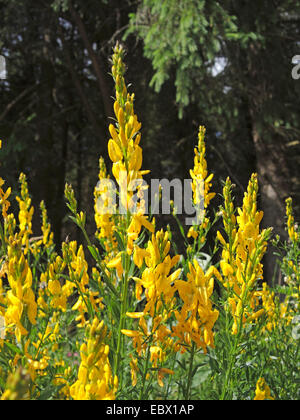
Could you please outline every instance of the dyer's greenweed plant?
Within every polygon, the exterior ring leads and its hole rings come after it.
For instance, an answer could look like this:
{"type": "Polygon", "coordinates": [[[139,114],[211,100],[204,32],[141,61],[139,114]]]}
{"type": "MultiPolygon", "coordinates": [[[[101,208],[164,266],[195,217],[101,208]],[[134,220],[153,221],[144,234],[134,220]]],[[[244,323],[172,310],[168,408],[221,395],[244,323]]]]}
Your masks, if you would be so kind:
{"type": "Polygon", "coordinates": [[[141,125],[134,111],[134,95],[128,92],[124,76],[123,47],[116,45],[112,59],[112,74],[115,84],[115,123],[109,126],[108,154],[111,160],[111,175],[101,157],[99,163],[99,181],[94,193],[95,238],[89,238],[86,229],[86,213],[79,208],[71,185],[66,185],[65,195],[71,219],[82,231],[85,241],[82,245],[74,241],[62,243],[58,253],[55,247],[45,204],[41,203],[41,237],[33,236],[32,227],[33,208],[25,174],[20,175],[20,195],[16,198],[19,208],[17,219],[10,210],[11,188],[4,188],[4,180],[0,177],[0,202],[2,213],[0,228],[1,249],[0,266],[0,399],[5,400],[35,400],[58,399],[74,400],[133,399],[299,399],[299,358],[300,234],[294,220],[291,198],[287,200],[287,226],[289,241],[284,244],[277,243],[284,283],[273,288],[265,282],[262,261],[271,237],[271,229],[260,229],[263,213],[257,209],[258,182],[256,174],[252,175],[241,207],[235,207],[232,182],[227,178],[223,191],[224,203],[212,218],[210,208],[215,195],[212,189],[213,175],[207,170],[204,126],[200,127],[193,168],[190,173],[193,205],[198,216],[186,234],[173,208],[186,248],[186,255],[178,255],[169,227],[158,231],[155,219],[146,212],[146,187],[143,178],[150,171],[142,169],[141,125]],[[220,217],[224,228],[217,232],[214,250],[208,255],[206,250],[208,234],[220,217]],[[114,199],[109,179],[119,186],[119,206],[114,199]],[[87,264],[87,252],[94,263],[87,264]]]}

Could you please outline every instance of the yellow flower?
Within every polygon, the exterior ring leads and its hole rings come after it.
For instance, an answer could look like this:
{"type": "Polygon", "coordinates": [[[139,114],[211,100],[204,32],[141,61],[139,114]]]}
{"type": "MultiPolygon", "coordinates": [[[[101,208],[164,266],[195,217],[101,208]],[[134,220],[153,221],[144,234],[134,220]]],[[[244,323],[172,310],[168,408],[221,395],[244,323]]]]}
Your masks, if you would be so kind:
{"type": "Polygon", "coordinates": [[[117,273],[118,275],[120,279],[124,271],[123,269],[122,262],[122,253],[119,253],[117,256],[106,264],[107,268],[112,269],[116,268],[115,269],[117,270],[117,273]]]}
{"type": "Polygon", "coordinates": [[[194,168],[190,172],[192,180],[193,202],[197,215],[197,224],[189,229],[187,237],[196,239],[200,236],[200,243],[204,244],[206,231],[209,224],[209,220],[206,216],[206,210],[210,202],[216,194],[210,191],[212,184],[213,174],[208,175],[206,156],[206,148],[204,139],[206,130],[204,126],[200,126],[198,137],[198,146],[194,150],[195,155],[194,160],[194,168]]]}
{"type": "Polygon", "coordinates": [[[47,208],[46,210],[45,203],[42,201],[40,205],[40,206],[42,213],[42,227],[41,227],[43,235],[43,245],[44,245],[46,249],[53,245],[54,241],[53,242],[54,235],[52,231],[51,233],[51,225],[48,221],[47,208]]]}
{"type": "Polygon", "coordinates": [[[67,301],[73,292],[75,285],[66,283],[63,285],[61,281],[62,275],[66,267],[66,263],[62,259],[60,256],[57,256],[54,262],[50,264],[46,272],[41,274],[40,283],[41,286],[39,290],[39,298],[38,302],[41,310],[47,310],[48,307],[46,301],[50,302],[51,307],[55,309],[59,309],[64,312],[67,310],[67,301]]]}
{"type": "Polygon", "coordinates": [[[15,328],[15,334],[18,341],[21,342],[21,337],[27,335],[28,331],[23,327],[23,315],[25,315],[31,324],[36,325],[37,309],[37,304],[35,300],[35,296],[32,290],[32,273],[27,261],[21,249],[21,241],[16,239],[11,239],[11,243],[8,247],[8,269],[7,276],[10,289],[6,293],[7,298],[6,300],[7,308],[4,315],[5,319],[5,324],[7,329],[15,328]]]}
{"type": "Polygon", "coordinates": [[[197,231],[196,231],[194,227],[191,227],[188,232],[187,236],[188,238],[193,237],[195,239],[197,239],[199,235],[197,231]]]}
{"type": "Polygon", "coordinates": [[[205,142],[204,141],[206,129],[201,125],[199,129],[198,142],[198,146],[195,150],[194,169],[190,171],[191,176],[193,180],[192,185],[194,206],[202,206],[205,208],[207,208],[210,202],[214,197],[216,193],[209,193],[211,186],[211,181],[213,177],[213,174],[208,175],[207,167],[207,163],[205,158],[206,152],[205,142]]]}
{"type": "Polygon", "coordinates": [[[257,382],[256,387],[256,392],[254,400],[274,400],[274,399],[271,395],[271,391],[264,378],[260,378],[257,382]]]}
{"type": "Polygon", "coordinates": [[[287,222],[287,226],[289,237],[292,242],[296,242],[298,238],[298,234],[295,230],[295,223],[293,213],[292,202],[292,198],[288,198],[287,200],[286,198],[286,210],[287,222]]]}
{"type": "Polygon", "coordinates": [[[21,197],[17,196],[16,199],[19,204],[19,227],[20,231],[19,233],[19,237],[22,241],[22,245],[26,247],[24,251],[25,255],[27,254],[29,246],[29,237],[32,233],[32,220],[34,212],[34,208],[31,204],[31,199],[29,195],[28,188],[27,179],[26,181],[26,176],[22,173],[19,178],[21,186],[21,197]]]}
{"type": "Polygon", "coordinates": [[[95,220],[97,228],[96,236],[100,241],[102,240],[104,244],[106,251],[112,253],[117,247],[117,242],[114,236],[115,224],[113,215],[116,211],[116,206],[114,202],[113,192],[109,190],[109,185],[107,182],[109,179],[104,161],[105,160],[101,157],[99,161],[99,182],[94,191],[95,205],[94,207],[95,211],[95,220]],[[101,204],[99,209],[99,203],[101,204]]]}
{"type": "Polygon", "coordinates": [[[2,188],[3,184],[4,186],[4,181],[0,176],[0,204],[2,207],[2,214],[4,219],[6,219],[8,215],[7,216],[7,211],[10,206],[10,201],[9,203],[8,199],[11,193],[11,188],[9,187],[6,191],[5,193],[2,188]]]}
{"type": "Polygon", "coordinates": [[[152,233],[154,233],[155,227],[154,229],[154,225],[147,220],[146,217],[141,214],[133,214],[132,219],[127,231],[127,236],[128,240],[127,245],[127,252],[130,256],[131,255],[134,249],[134,243],[138,238],[141,231],[142,227],[144,227],[152,233]]]}
{"type": "MultiPolygon", "coordinates": [[[[118,45],[114,50],[112,72],[113,77],[115,81],[116,99],[114,106],[115,115],[118,122],[116,126],[111,124],[109,128],[111,138],[108,143],[108,150],[109,156],[113,164],[112,172],[120,187],[122,187],[121,199],[122,205],[126,211],[130,211],[135,207],[132,201],[133,193],[131,186],[138,180],[142,180],[143,175],[149,171],[141,171],[143,157],[141,148],[139,145],[141,137],[139,133],[141,126],[134,112],[134,95],[130,95],[127,91],[126,84],[124,79],[125,67],[122,60],[124,52],[122,47],[118,45]]],[[[140,184],[137,188],[141,201],[138,205],[136,211],[143,209],[143,188],[140,184]]]]}
{"type": "Polygon", "coordinates": [[[173,327],[174,334],[182,341],[190,345],[192,339],[198,347],[202,347],[204,352],[206,352],[207,346],[214,347],[214,335],[212,329],[219,316],[219,312],[213,308],[211,298],[214,288],[214,276],[216,276],[216,269],[212,265],[205,274],[197,260],[194,260],[193,264],[189,263],[188,282],[179,280],[175,282],[175,286],[178,291],[180,296],[183,301],[183,306],[180,313],[176,312],[177,325],[173,327]]]}
{"type": "Polygon", "coordinates": [[[103,323],[96,318],[92,321],[92,325],[87,326],[87,333],[85,341],[82,345],[80,350],[81,362],[78,372],[78,379],[70,388],[70,394],[73,400],[114,400],[118,385],[117,377],[112,376],[110,364],[108,356],[109,354],[109,347],[105,343],[105,339],[107,335],[107,330],[103,323]]]}
{"type": "Polygon", "coordinates": [[[133,357],[132,354],[130,355],[131,359],[130,363],[131,373],[132,385],[134,388],[137,384],[137,375],[139,372],[138,363],[138,359],[133,357]]]}
{"type": "Polygon", "coordinates": [[[224,229],[228,237],[227,243],[221,233],[217,232],[217,237],[223,247],[222,258],[220,262],[223,278],[218,278],[227,290],[227,301],[233,317],[233,321],[232,334],[236,335],[244,323],[249,322],[255,322],[264,312],[263,308],[256,310],[260,303],[258,298],[259,294],[255,287],[258,281],[263,279],[263,269],[262,260],[267,248],[267,242],[271,233],[271,229],[265,229],[260,232],[260,224],[263,216],[263,212],[257,210],[257,200],[258,186],[257,175],[253,174],[250,180],[247,191],[244,196],[242,208],[237,209],[238,216],[236,218],[232,195],[232,185],[228,177],[223,190],[224,198],[224,207],[222,210],[224,229]]]}
{"type": "MultiPolygon", "coordinates": [[[[136,295],[139,300],[143,289],[144,290],[146,302],[143,312],[126,313],[128,317],[134,320],[138,320],[138,324],[135,329],[130,330],[126,329],[121,330],[123,334],[132,339],[133,345],[139,357],[146,356],[148,345],[150,353],[150,360],[152,367],[161,369],[166,360],[167,353],[175,350],[175,345],[171,331],[166,325],[173,312],[174,298],[175,289],[174,284],[181,274],[181,269],[173,270],[179,260],[179,256],[170,257],[169,253],[170,249],[169,233],[162,230],[152,236],[145,249],[134,246],[134,260],[137,266],[141,267],[144,262],[146,267],[142,273],[141,278],[134,277],[136,284],[136,295]],[[150,316],[151,322],[147,322],[150,316]]],[[[157,377],[159,385],[162,386],[162,380],[167,371],[162,370],[157,377]]]]}
{"type": "Polygon", "coordinates": [[[5,386],[5,390],[0,399],[2,401],[22,401],[30,399],[30,394],[29,390],[31,385],[30,380],[30,376],[27,370],[23,367],[19,367],[11,372],[8,376],[5,386]]]}
{"type": "Polygon", "coordinates": [[[175,372],[169,369],[165,368],[162,368],[158,370],[158,383],[160,387],[164,387],[164,385],[163,380],[165,375],[174,375],[175,372]]]}
{"type": "Polygon", "coordinates": [[[152,366],[155,368],[157,367],[159,363],[162,363],[164,358],[164,354],[160,346],[151,346],[150,349],[150,361],[152,362],[152,366]]]}
{"type": "MultiPolygon", "coordinates": [[[[10,201],[9,203],[8,199],[11,193],[11,188],[8,188],[5,193],[2,188],[5,182],[0,176],[0,204],[2,208],[2,214],[4,219],[6,219],[8,215],[7,216],[7,211],[10,206],[10,201]]],[[[2,142],[0,139],[0,150],[2,147],[2,142]]]]}
{"type": "Polygon", "coordinates": [[[146,257],[148,257],[151,255],[146,250],[141,248],[137,246],[134,246],[134,253],[133,258],[134,262],[138,268],[141,268],[146,257]]]}
{"type": "Polygon", "coordinates": [[[135,312],[133,313],[127,312],[126,315],[127,316],[134,319],[139,319],[145,316],[144,312],[135,312]]]}

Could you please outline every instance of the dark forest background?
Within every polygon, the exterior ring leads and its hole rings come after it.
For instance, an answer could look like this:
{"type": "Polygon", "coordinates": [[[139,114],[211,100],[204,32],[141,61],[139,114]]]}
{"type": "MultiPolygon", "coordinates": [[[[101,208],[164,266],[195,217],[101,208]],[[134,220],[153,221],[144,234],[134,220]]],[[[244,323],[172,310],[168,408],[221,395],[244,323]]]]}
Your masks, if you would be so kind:
{"type": "MultiPolygon", "coordinates": [[[[300,2],[296,0],[226,0],[221,2],[202,0],[122,0],[73,0],[69,1],[33,0],[0,0],[0,54],[6,58],[7,80],[0,80],[0,138],[4,141],[1,153],[1,175],[17,194],[19,172],[27,174],[36,212],[34,222],[35,233],[39,234],[39,201],[45,200],[57,243],[69,236],[74,240],[80,235],[68,221],[64,197],[64,186],[67,181],[74,186],[80,207],[88,212],[88,230],[93,235],[95,228],[93,216],[93,191],[98,179],[98,162],[101,154],[109,163],[107,149],[109,119],[112,115],[113,81],[109,74],[112,48],[118,40],[126,47],[127,80],[136,96],[136,112],[142,124],[143,168],[150,169],[152,178],[188,178],[193,162],[193,151],[200,123],[207,128],[207,157],[210,171],[215,173],[213,191],[222,192],[222,181],[229,175],[235,184],[236,201],[240,204],[251,173],[258,171],[260,186],[260,206],[265,212],[264,225],[274,226],[274,232],[285,238],[285,198],[293,196],[296,215],[300,215],[300,81],[292,78],[292,58],[300,53],[300,2]]],[[[271,248],[265,268],[270,279],[274,264],[271,248]]],[[[213,202],[216,209],[221,202],[219,195],[213,202]]],[[[167,218],[163,223],[172,223],[167,218]]]]}

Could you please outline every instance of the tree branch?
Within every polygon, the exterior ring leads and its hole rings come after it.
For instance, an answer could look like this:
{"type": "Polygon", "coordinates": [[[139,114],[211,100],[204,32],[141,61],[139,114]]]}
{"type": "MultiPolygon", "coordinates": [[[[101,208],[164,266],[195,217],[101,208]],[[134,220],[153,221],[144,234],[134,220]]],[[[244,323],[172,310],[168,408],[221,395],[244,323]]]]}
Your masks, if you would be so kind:
{"type": "Polygon", "coordinates": [[[29,86],[31,87],[27,88],[11,102],[8,104],[3,112],[0,116],[0,121],[4,120],[11,109],[19,103],[26,95],[30,93],[36,89],[37,85],[33,85],[35,86],[29,86]]]}

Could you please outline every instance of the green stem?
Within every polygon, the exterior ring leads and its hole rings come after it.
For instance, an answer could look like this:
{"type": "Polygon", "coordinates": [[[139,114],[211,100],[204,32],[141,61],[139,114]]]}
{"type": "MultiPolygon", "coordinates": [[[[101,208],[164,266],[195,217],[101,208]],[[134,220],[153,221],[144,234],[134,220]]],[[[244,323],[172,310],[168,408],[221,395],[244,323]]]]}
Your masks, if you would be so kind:
{"type": "Polygon", "coordinates": [[[190,355],[189,369],[187,386],[186,391],[185,399],[188,400],[190,400],[191,396],[192,385],[193,379],[193,369],[195,353],[196,347],[195,342],[193,342],[190,355]]]}
{"type": "MultiPolygon", "coordinates": [[[[169,375],[168,383],[166,388],[165,399],[166,400],[167,400],[170,392],[170,388],[172,380],[172,375],[169,375]]],[[[173,358],[172,369],[170,370],[174,371],[175,369],[176,358],[175,355],[173,358]]]]}
{"type": "MultiPolygon", "coordinates": [[[[124,343],[122,331],[125,327],[125,322],[127,309],[128,283],[128,273],[127,264],[126,264],[125,273],[123,283],[123,287],[121,305],[121,309],[119,327],[118,332],[117,345],[117,349],[115,359],[115,367],[114,371],[116,376],[118,373],[119,379],[120,388],[122,387],[123,377],[123,369],[120,370],[121,360],[123,355],[123,351],[124,343]]],[[[126,256],[126,262],[128,261],[128,256],[126,256]]]]}
{"type": "MultiPolygon", "coordinates": [[[[122,359],[124,351],[124,337],[121,330],[125,329],[125,324],[128,300],[128,285],[129,279],[128,277],[130,261],[130,257],[125,249],[126,255],[124,271],[125,271],[123,278],[123,287],[121,299],[121,309],[119,325],[117,343],[117,348],[116,352],[114,370],[114,374],[119,376],[119,381],[120,387],[122,390],[123,376],[123,369],[120,369],[122,359]]],[[[130,215],[127,211],[126,226],[126,239],[125,243],[127,243],[127,231],[129,226],[130,220],[130,215]]]]}
{"type": "MultiPolygon", "coordinates": [[[[157,326],[146,339],[143,343],[142,346],[146,343],[147,343],[147,350],[145,362],[144,367],[142,383],[142,388],[140,393],[139,400],[143,400],[144,398],[145,390],[147,375],[149,368],[150,357],[151,353],[150,350],[153,343],[153,339],[156,331],[159,327],[159,323],[157,326]]],[[[157,314],[157,301],[155,302],[153,319],[155,319],[157,314]]]]}
{"type": "Polygon", "coordinates": [[[118,296],[118,294],[115,288],[111,282],[109,280],[105,273],[105,269],[103,266],[101,259],[100,259],[90,250],[94,247],[88,236],[86,231],[83,225],[81,225],[79,226],[83,234],[88,246],[89,251],[91,255],[98,265],[101,270],[103,277],[103,279],[110,290],[111,291],[112,291],[115,296],[118,296]]]}
{"type": "Polygon", "coordinates": [[[45,329],[43,335],[41,339],[35,355],[34,360],[37,360],[37,358],[39,354],[41,348],[44,341],[47,329],[49,324],[50,318],[50,312],[47,319],[47,320],[45,329]]]}
{"type": "MultiPolygon", "coordinates": [[[[234,344],[234,345],[230,353],[229,363],[228,368],[226,373],[225,382],[223,388],[222,394],[220,400],[225,400],[227,396],[229,386],[231,381],[232,371],[233,368],[235,363],[237,352],[243,328],[244,303],[243,301],[241,315],[239,321],[238,331],[235,337],[234,344]]],[[[227,331],[229,334],[231,333],[227,331]]]]}
{"type": "Polygon", "coordinates": [[[222,394],[220,400],[225,400],[227,395],[229,385],[230,379],[231,381],[232,370],[233,368],[236,355],[236,353],[238,346],[237,347],[238,341],[236,336],[233,350],[232,352],[231,350],[229,364],[226,374],[225,381],[223,388],[222,394]]]}
{"type": "Polygon", "coordinates": [[[139,400],[144,400],[144,395],[146,382],[147,374],[149,366],[150,356],[150,345],[148,345],[147,348],[146,361],[144,367],[142,383],[142,386],[139,398],[139,400]]]}
{"type": "Polygon", "coordinates": [[[2,225],[1,221],[0,224],[0,234],[2,245],[4,252],[5,255],[7,255],[7,247],[5,239],[4,231],[2,225]]]}

